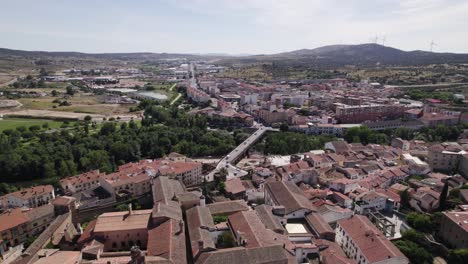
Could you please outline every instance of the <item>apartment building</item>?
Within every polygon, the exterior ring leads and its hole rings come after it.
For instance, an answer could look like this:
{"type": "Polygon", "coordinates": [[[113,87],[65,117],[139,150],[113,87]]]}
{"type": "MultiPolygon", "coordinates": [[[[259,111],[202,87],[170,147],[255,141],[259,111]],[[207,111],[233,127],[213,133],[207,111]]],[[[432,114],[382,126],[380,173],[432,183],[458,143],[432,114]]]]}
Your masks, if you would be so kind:
{"type": "Polygon", "coordinates": [[[19,208],[9,209],[0,215],[0,240],[7,250],[10,247],[16,246],[26,241],[30,237],[35,236],[43,232],[54,219],[54,207],[51,203],[34,208],[19,208]]]}
{"type": "Polygon", "coordinates": [[[452,211],[448,212],[443,212],[443,216],[441,220],[440,229],[439,234],[441,238],[451,246],[457,248],[468,248],[468,212],[464,211],[452,211]]]}
{"type": "Polygon", "coordinates": [[[364,214],[370,211],[380,211],[385,209],[386,208],[386,204],[388,197],[380,193],[373,191],[365,193],[364,194],[358,197],[355,206],[354,211],[360,214],[364,214]]]}
{"type": "Polygon", "coordinates": [[[103,177],[105,174],[100,172],[97,170],[93,170],[82,174],[65,178],[60,180],[61,190],[62,188],[63,192],[69,195],[79,192],[95,189],[95,188],[99,187],[99,178],[103,177]]]}
{"type": "Polygon", "coordinates": [[[359,127],[362,125],[358,124],[319,124],[309,123],[307,128],[305,131],[306,134],[324,135],[343,136],[348,129],[355,127],[359,127]]]}
{"type": "Polygon", "coordinates": [[[349,258],[356,260],[357,263],[364,264],[410,264],[409,260],[400,252],[398,248],[389,241],[370,221],[367,217],[360,215],[355,215],[348,219],[339,220],[337,223],[336,234],[335,240],[341,247],[349,258]]]}
{"type": "Polygon", "coordinates": [[[54,189],[52,185],[41,185],[37,186],[10,193],[0,198],[0,208],[8,208],[25,207],[32,208],[40,206],[48,203],[55,198],[55,193],[54,189]]]}
{"type": "Polygon", "coordinates": [[[275,110],[271,111],[264,109],[260,109],[258,112],[258,117],[262,120],[267,124],[280,123],[287,122],[288,120],[288,113],[286,110],[282,109],[275,110]]]}
{"type": "Polygon", "coordinates": [[[462,160],[463,155],[467,154],[468,147],[462,146],[457,143],[442,143],[433,145],[429,148],[428,157],[428,162],[432,169],[436,170],[447,171],[453,171],[458,169],[459,165],[462,160]]]}
{"type": "Polygon", "coordinates": [[[187,88],[187,96],[195,102],[204,103],[209,101],[211,97],[206,93],[203,91],[198,89],[191,86],[190,86],[188,87],[187,88]]]}
{"type": "Polygon", "coordinates": [[[155,177],[159,175],[163,176],[167,176],[171,178],[179,179],[187,186],[193,186],[203,183],[202,164],[195,162],[183,162],[160,159],[158,160],[144,160],[134,163],[130,163],[120,166],[117,172],[109,174],[99,178],[100,186],[101,186],[110,193],[120,195],[131,194],[135,196],[139,196],[151,192],[151,178],[155,177]]]}
{"type": "Polygon", "coordinates": [[[434,127],[441,125],[449,126],[458,124],[461,119],[461,112],[448,110],[441,108],[442,107],[428,105],[424,107],[422,116],[420,119],[424,124],[425,126],[434,127]]]}
{"type": "Polygon", "coordinates": [[[384,119],[395,119],[402,116],[405,110],[404,106],[389,104],[373,104],[351,105],[347,105],[339,103],[335,103],[335,109],[336,119],[342,123],[361,123],[365,121],[374,121],[384,119]]]}

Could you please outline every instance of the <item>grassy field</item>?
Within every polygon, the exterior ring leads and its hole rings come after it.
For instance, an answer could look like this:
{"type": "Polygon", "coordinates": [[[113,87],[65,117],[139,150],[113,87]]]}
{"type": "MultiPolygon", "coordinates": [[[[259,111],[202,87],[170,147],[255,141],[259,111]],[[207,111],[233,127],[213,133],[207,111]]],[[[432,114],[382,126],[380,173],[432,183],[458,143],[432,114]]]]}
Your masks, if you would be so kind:
{"type": "Polygon", "coordinates": [[[38,125],[42,127],[43,123],[48,123],[50,129],[59,128],[64,123],[60,121],[47,120],[43,119],[42,119],[12,118],[6,118],[4,119],[0,119],[0,132],[1,132],[7,129],[16,129],[17,127],[24,126],[27,128],[31,126],[38,125]]]}

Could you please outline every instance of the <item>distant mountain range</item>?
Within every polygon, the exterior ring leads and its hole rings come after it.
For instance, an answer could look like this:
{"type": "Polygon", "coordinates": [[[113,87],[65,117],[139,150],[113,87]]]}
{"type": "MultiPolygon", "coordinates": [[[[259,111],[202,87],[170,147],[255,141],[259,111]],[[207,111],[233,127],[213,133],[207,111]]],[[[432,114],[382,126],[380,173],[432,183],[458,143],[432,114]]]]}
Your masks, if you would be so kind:
{"type": "Polygon", "coordinates": [[[182,58],[193,58],[200,57],[200,55],[192,54],[163,53],[140,52],[130,53],[93,53],[71,52],[59,52],[37,51],[29,51],[8,49],[4,48],[0,48],[0,58],[7,56],[13,56],[33,59],[34,58],[38,59],[43,58],[64,58],[97,59],[106,59],[129,60],[152,60],[159,59],[182,58]]]}
{"type": "Polygon", "coordinates": [[[304,49],[288,52],[269,55],[259,55],[226,60],[226,62],[230,62],[250,63],[263,61],[264,62],[280,62],[288,64],[306,64],[320,66],[338,66],[351,65],[370,66],[379,64],[382,65],[419,65],[449,63],[468,63],[468,54],[444,53],[439,53],[423,51],[405,51],[394,48],[376,44],[360,44],[358,45],[335,45],[325,46],[313,49],[304,49]]]}
{"type": "Polygon", "coordinates": [[[288,52],[269,55],[242,55],[232,56],[225,54],[187,54],[165,53],[98,53],[94,54],[75,52],[58,52],[28,51],[5,49],[0,48],[0,58],[5,57],[21,57],[29,59],[60,58],[100,59],[133,60],[155,60],[176,58],[199,59],[207,58],[212,59],[218,59],[220,63],[224,63],[229,64],[240,63],[276,62],[286,64],[307,65],[321,67],[332,67],[349,65],[364,66],[387,65],[420,65],[450,63],[468,63],[468,54],[446,53],[439,53],[423,51],[405,51],[394,48],[376,44],[361,44],[357,45],[334,45],[321,47],[313,49],[304,49],[288,52]]]}

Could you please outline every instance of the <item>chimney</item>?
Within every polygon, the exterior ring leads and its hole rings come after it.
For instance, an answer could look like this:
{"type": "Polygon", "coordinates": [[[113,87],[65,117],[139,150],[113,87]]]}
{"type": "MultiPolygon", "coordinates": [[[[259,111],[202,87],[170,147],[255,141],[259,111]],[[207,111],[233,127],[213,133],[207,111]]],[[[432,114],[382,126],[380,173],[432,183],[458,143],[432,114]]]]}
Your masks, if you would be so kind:
{"type": "Polygon", "coordinates": [[[129,215],[132,215],[133,211],[132,210],[132,205],[130,202],[128,205],[129,215]]]}

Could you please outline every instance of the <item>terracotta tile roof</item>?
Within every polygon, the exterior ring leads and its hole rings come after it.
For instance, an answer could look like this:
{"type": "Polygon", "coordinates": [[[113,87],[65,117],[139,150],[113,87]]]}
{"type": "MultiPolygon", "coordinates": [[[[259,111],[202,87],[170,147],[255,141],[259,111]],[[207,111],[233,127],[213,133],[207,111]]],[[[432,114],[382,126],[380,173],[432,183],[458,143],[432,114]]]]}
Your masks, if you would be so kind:
{"type": "Polygon", "coordinates": [[[329,153],[325,155],[329,156],[327,157],[333,161],[339,163],[337,162],[342,162],[346,161],[346,157],[345,156],[333,153],[329,153]]]}
{"type": "Polygon", "coordinates": [[[14,208],[16,209],[11,209],[1,214],[0,215],[0,232],[2,232],[21,225],[29,222],[29,219],[25,213],[23,213],[21,208],[14,208]]]}
{"type": "Polygon", "coordinates": [[[310,168],[309,164],[305,161],[300,161],[292,163],[285,165],[279,168],[283,171],[290,174],[293,173],[297,173],[303,170],[308,169],[310,168]]]}
{"type": "Polygon", "coordinates": [[[294,212],[301,209],[307,209],[312,211],[316,211],[316,209],[310,202],[304,194],[295,183],[289,181],[287,182],[267,182],[264,187],[269,191],[276,205],[284,206],[287,214],[294,212]]]}
{"type": "Polygon", "coordinates": [[[92,238],[92,233],[94,230],[95,226],[97,222],[96,218],[95,220],[90,221],[86,227],[86,229],[85,229],[80,237],[77,242],[78,243],[80,244],[86,242],[92,238]]]}
{"type": "Polygon", "coordinates": [[[320,250],[320,255],[322,258],[322,263],[325,264],[356,264],[356,261],[352,259],[347,258],[347,257],[341,248],[337,243],[322,239],[316,239],[315,241],[318,247],[325,247],[327,248],[321,251],[320,250]]]}
{"type": "Polygon", "coordinates": [[[393,258],[399,258],[402,262],[400,263],[409,263],[408,259],[376,228],[365,216],[359,215],[355,215],[349,219],[339,220],[338,223],[341,226],[354,242],[358,248],[362,251],[362,253],[370,263],[377,262],[393,258]]]}
{"type": "Polygon", "coordinates": [[[114,212],[101,214],[97,219],[97,222],[94,231],[95,233],[100,232],[106,232],[119,231],[139,229],[147,229],[151,214],[153,210],[134,210],[130,215],[128,211],[122,212],[114,212]]]}
{"type": "Polygon", "coordinates": [[[228,224],[236,240],[241,240],[245,241],[244,248],[254,248],[275,245],[279,245],[284,246],[284,249],[289,255],[294,254],[293,251],[296,245],[291,242],[286,235],[280,234],[266,228],[257,214],[253,211],[242,211],[229,216],[228,219],[228,224]]]}
{"type": "Polygon", "coordinates": [[[186,211],[186,215],[187,225],[191,246],[192,254],[194,257],[199,254],[200,250],[208,248],[215,249],[215,243],[210,233],[209,229],[214,227],[213,219],[208,208],[204,207],[196,206],[186,211]]]}
{"type": "Polygon", "coordinates": [[[335,232],[331,227],[323,218],[319,213],[313,212],[306,216],[307,221],[315,232],[316,232],[319,237],[327,237],[332,236],[334,237],[335,232]]]}
{"type": "Polygon", "coordinates": [[[337,196],[335,198],[336,200],[338,196],[338,199],[340,199],[344,201],[351,200],[349,197],[339,192],[333,192],[333,196],[337,196]]]}
{"type": "Polygon", "coordinates": [[[394,192],[389,189],[376,189],[376,193],[377,192],[381,194],[386,196],[394,201],[399,203],[401,200],[400,195],[394,192]]]}
{"type": "Polygon", "coordinates": [[[41,258],[35,262],[33,263],[38,264],[49,264],[53,263],[68,264],[75,264],[79,262],[81,258],[81,252],[79,251],[57,251],[51,255],[41,258]]]}
{"type": "Polygon", "coordinates": [[[159,176],[154,180],[153,189],[153,193],[154,197],[153,198],[154,202],[161,202],[166,203],[171,200],[176,196],[185,192],[183,185],[178,181],[177,180],[169,179],[168,177],[164,176],[159,176]]]}
{"type": "Polygon", "coordinates": [[[164,203],[160,202],[154,204],[152,211],[152,218],[159,218],[159,217],[177,220],[181,220],[182,218],[182,211],[179,204],[177,202],[173,201],[168,201],[168,203],[164,203]]]}
{"type": "Polygon", "coordinates": [[[273,215],[272,211],[272,207],[268,205],[260,205],[256,207],[255,206],[255,211],[262,222],[264,224],[265,228],[272,230],[279,233],[283,233],[284,229],[280,222],[279,216],[273,215]]]}
{"type": "Polygon", "coordinates": [[[377,199],[385,199],[389,198],[385,195],[381,193],[375,191],[372,191],[365,193],[361,195],[360,196],[359,198],[364,201],[369,202],[371,202],[377,199]]]}
{"type": "Polygon", "coordinates": [[[244,212],[240,212],[230,215],[228,219],[228,222],[235,237],[241,236],[242,239],[245,239],[246,243],[243,247],[249,248],[253,248],[261,246],[263,241],[257,236],[262,230],[260,230],[263,225],[257,215],[252,211],[246,211],[244,212]]]}
{"type": "Polygon", "coordinates": [[[225,181],[225,189],[227,193],[235,195],[246,191],[246,190],[240,178],[235,178],[225,181]]]}
{"type": "Polygon", "coordinates": [[[76,200],[76,198],[75,197],[65,196],[57,196],[52,202],[53,205],[63,206],[67,206],[71,204],[72,202],[76,200]]]}
{"type": "Polygon", "coordinates": [[[347,143],[344,141],[333,141],[331,143],[335,149],[337,154],[341,154],[345,152],[349,151],[349,147],[347,143]]]}
{"type": "Polygon", "coordinates": [[[182,174],[197,169],[201,169],[202,165],[201,163],[193,162],[174,162],[169,160],[159,159],[157,160],[142,160],[138,162],[132,163],[128,163],[118,167],[118,172],[106,175],[105,178],[111,185],[115,186],[119,186],[127,184],[134,182],[140,182],[149,180],[151,176],[157,175],[157,172],[164,176],[168,176],[182,174]]]}
{"type": "Polygon", "coordinates": [[[468,212],[456,211],[452,211],[448,212],[443,212],[444,215],[452,221],[461,227],[466,231],[464,232],[468,232],[468,212]]]}
{"type": "Polygon", "coordinates": [[[6,210],[4,213],[0,214],[0,232],[16,227],[41,218],[50,215],[54,215],[54,208],[52,204],[48,204],[39,207],[23,209],[24,208],[17,208],[6,210]]]}
{"type": "Polygon", "coordinates": [[[206,206],[210,211],[212,215],[226,215],[231,214],[236,212],[249,210],[249,208],[247,204],[244,200],[235,200],[231,201],[227,201],[214,203],[206,205],[206,206]]]}
{"type": "Polygon", "coordinates": [[[281,246],[269,246],[267,247],[263,247],[248,249],[241,247],[231,248],[227,249],[223,249],[212,252],[203,253],[197,261],[196,264],[217,264],[221,263],[226,264],[288,264],[288,258],[281,246]]]}
{"type": "Polygon", "coordinates": [[[148,230],[147,256],[157,256],[165,258],[172,261],[172,263],[186,263],[186,252],[185,237],[184,226],[183,222],[171,219],[165,222],[158,226],[148,230]]]}
{"type": "Polygon", "coordinates": [[[51,185],[41,185],[39,186],[31,187],[7,194],[7,196],[14,196],[21,199],[26,200],[32,198],[32,197],[41,195],[53,192],[54,190],[53,186],[51,185]]]}
{"type": "Polygon", "coordinates": [[[87,172],[78,175],[65,178],[60,180],[61,187],[65,189],[66,184],[67,185],[75,185],[99,181],[99,178],[105,175],[105,173],[100,173],[99,170],[95,170],[87,172]]]}
{"type": "Polygon", "coordinates": [[[23,210],[24,212],[30,220],[31,221],[33,221],[37,219],[45,217],[49,215],[54,215],[54,206],[51,204],[48,204],[34,208],[31,208],[27,210],[23,210]]]}

